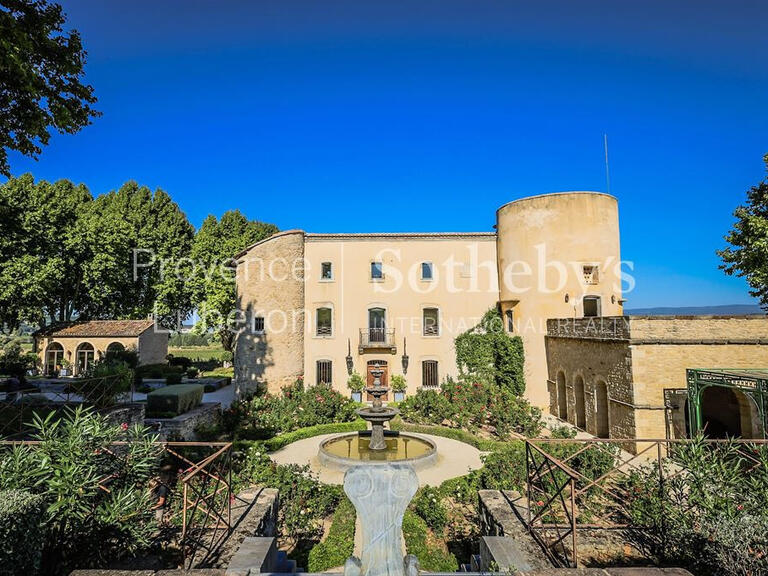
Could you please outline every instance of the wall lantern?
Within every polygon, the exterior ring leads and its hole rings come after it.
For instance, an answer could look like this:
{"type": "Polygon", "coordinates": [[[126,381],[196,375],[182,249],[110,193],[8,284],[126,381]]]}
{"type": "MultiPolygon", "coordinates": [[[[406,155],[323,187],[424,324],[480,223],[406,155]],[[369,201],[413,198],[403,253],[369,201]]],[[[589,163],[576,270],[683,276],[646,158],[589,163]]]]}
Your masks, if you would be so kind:
{"type": "Polygon", "coordinates": [[[409,357],[407,354],[406,342],[406,338],[404,338],[404,343],[402,359],[402,364],[403,374],[406,376],[409,363],[409,357]]]}
{"type": "Polygon", "coordinates": [[[345,359],[346,359],[346,363],[348,374],[349,375],[351,375],[353,371],[353,358],[351,354],[351,344],[349,338],[348,341],[348,353],[345,359]]]}

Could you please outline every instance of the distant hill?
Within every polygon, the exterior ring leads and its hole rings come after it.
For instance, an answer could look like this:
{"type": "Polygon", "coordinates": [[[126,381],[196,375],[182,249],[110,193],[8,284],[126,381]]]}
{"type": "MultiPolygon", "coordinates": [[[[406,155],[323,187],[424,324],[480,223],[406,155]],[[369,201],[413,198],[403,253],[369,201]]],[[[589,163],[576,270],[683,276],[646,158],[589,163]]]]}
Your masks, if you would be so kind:
{"type": "Polygon", "coordinates": [[[739,315],[766,314],[766,311],[761,309],[759,305],[736,305],[703,306],[681,307],[660,307],[646,308],[624,309],[624,315],[678,315],[682,316],[701,315],[739,315]]]}

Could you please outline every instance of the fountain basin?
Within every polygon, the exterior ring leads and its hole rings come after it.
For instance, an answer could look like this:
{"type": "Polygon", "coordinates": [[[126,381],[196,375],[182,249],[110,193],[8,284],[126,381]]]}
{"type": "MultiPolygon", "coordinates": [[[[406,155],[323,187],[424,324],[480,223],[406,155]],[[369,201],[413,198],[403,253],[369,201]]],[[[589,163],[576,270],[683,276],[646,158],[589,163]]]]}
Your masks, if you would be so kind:
{"type": "Polygon", "coordinates": [[[437,457],[437,449],[435,443],[426,438],[389,431],[385,432],[384,437],[386,448],[382,450],[371,450],[368,446],[371,436],[370,431],[338,436],[327,439],[320,444],[319,459],[322,465],[344,470],[360,465],[383,465],[395,463],[404,463],[409,464],[418,470],[434,465],[437,457]]]}

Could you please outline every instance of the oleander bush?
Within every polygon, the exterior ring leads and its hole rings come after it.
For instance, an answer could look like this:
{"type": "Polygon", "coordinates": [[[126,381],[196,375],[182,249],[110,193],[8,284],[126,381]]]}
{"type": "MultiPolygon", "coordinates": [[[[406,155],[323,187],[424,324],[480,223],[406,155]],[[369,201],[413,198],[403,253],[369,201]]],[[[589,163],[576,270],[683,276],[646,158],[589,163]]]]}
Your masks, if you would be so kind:
{"type": "Polygon", "coordinates": [[[343,566],[348,558],[353,555],[356,517],[356,511],[351,501],[347,498],[343,497],[333,515],[331,524],[326,538],[312,548],[308,558],[308,572],[324,572],[331,568],[343,566]]]}
{"type": "Polygon", "coordinates": [[[357,419],[356,404],[327,385],[323,384],[305,387],[300,377],[295,383],[284,388],[278,396],[266,393],[234,403],[223,415],[224,428],[234,436],[244,439],[268,439],[278,434],[316,425],[353,421],[357,419]]]}
{"type": "Polygon", "coordinates": [[[768,447],[733,443],[707,444],[701,436],[692,442],[676,445],[672,457],[665,462],[664,482],[660,484],[658,467],[651,466],[631,474],[625,486],[636,544],[660,563],[684,566],[699,576],[727,576],[768,574],[768,447]]]}
{"type": "Polygon", "coordinates": [[[12,489],[0,491],[0,547],[0,576],[34,576],[39,574],[44,538],[43,527],[45,508],[43,496],[23,490],[12,489]]]}
{"type": "Polygon", "coordinates": [[[148,483],[157,473],[162,450],[155,437],[140,427],[117,426],[90,408],[65,409],[64,414],[44,419],[35,416],[32,422],[33,438],[39,444],[7,446],[0,453],[0,486],[7,489],[27,491],[42,500],[44,509],[43,526],[44,540],[41,548],[41,575],[63,575],[75,568],[87,568],[134,555],[149,547],[156,527],[148,483]],[[119,440],[127,442],[117,447],[113,444],[119,440]]]}
{"type": "Polygon", "coordinates": [[[158,389],[147,394],[147,416],[152,417],[161,414],[171,414],[175,416],[186,413],[201,404],[204,389],[202,385],[196,384],[179,384],[158,389]]]}

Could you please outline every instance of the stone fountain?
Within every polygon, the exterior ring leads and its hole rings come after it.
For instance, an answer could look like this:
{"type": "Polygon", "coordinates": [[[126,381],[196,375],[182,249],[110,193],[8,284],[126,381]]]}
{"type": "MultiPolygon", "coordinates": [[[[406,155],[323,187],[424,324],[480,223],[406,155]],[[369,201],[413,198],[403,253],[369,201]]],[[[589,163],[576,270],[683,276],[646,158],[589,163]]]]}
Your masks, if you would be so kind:
{"type": "Polygon", "coordinates": [[[399,409],[383,406],[382,397],[388,393],[389,388],[382,385],[381,378],[384,372],[381,368],[379,364],[375,364],[373,368],[370,372],[374,379],[372,386],[366,388],[366,392],[374,398],[371,406],[357,410],[357,414],[371,425],[371,434],[369,446],[369,450],[386,450],[387,446],[384,436],[384,424],[392,419],[399,414],[399,409]]]}

